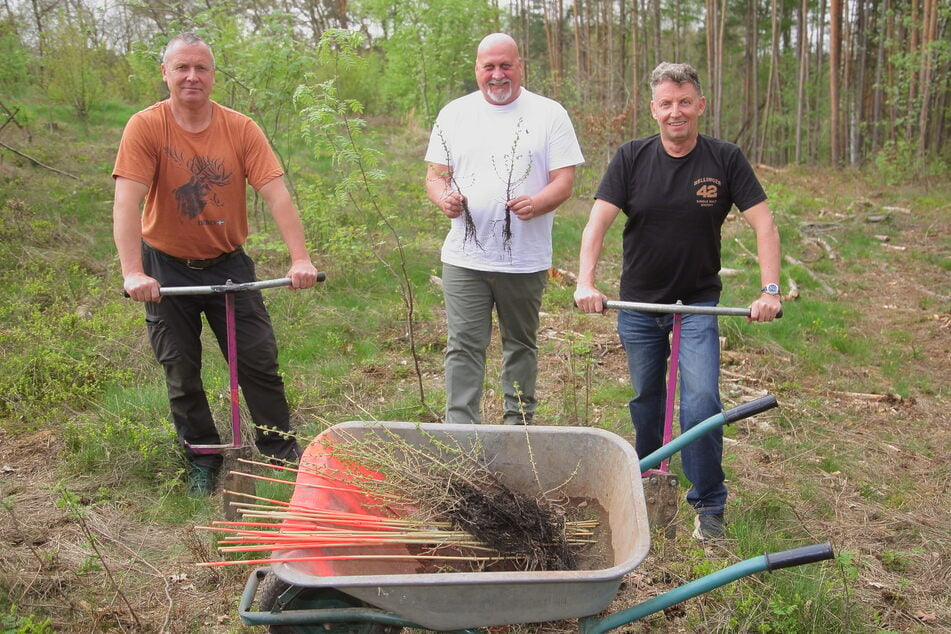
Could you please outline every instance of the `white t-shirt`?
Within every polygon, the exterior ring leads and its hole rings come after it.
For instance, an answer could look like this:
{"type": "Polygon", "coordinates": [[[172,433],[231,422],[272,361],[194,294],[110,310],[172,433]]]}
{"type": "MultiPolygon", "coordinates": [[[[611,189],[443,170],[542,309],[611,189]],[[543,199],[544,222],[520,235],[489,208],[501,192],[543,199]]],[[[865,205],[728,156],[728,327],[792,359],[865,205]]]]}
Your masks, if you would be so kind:
{"type": "Polygon", "coordinates": [[[476,270],[515,273],[532,273],[550,268],[552,259],[551,236],[554,218],[554,211],[524,222],[510,213],[510,240],[505,239],[506,214],[505,202],[521,195],[534,195],[548,184],[550,171],[583,163],[584,159],[567,111],[558,103],[522,88],[520,96],[508,105],[489,104],[479,90],[450,102],[439,112],[425,157],[426,162],[450,166],[454,180],[453,187],[465,195],[477,231],[475,240],[466,238],[463,216],[453,218],[440,257],[444,263],[476,270]]]}

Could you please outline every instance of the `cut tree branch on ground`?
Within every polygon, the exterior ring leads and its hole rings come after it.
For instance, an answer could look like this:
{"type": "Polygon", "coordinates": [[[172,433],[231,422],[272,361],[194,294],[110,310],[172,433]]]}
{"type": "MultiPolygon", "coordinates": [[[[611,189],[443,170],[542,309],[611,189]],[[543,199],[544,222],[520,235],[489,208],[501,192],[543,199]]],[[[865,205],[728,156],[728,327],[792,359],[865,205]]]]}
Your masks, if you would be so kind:
{"type": "Polygon", "coordinates": [[[824,239],[818,236],[812,237],[812,241],[819,245],[826,253],[827,257],[831,260],[835,260],[838,259],[838,256],[834,250],[828,242],[824,239]]]}
{"type": "Polygon", "coordinates": [[[823,281],[801,261],[789,255],[783,257],[788,264],[802,268],[816,283],[818,283],[824,292],[829,295],[834,295],[837,293],[828,284],[823,281]]]}
{"type": "MultiPolygon", "coordinates": [[[[900,403],[904,400],[901,395],[894,393],[868,393],[800,388],[800,391],[825,394],[827,395],[867,402],[900,403]]],[[[738,373],[722,368],[720,373],[732,383],[739,381],[743,381],[755,384],[763,382],[755,377],[738,373]]],[[[752,391],[752,388],[746,388],[741,385],[737,385],[742,389],[752,391]]]]}
{"type": "Polygon", "coordinates": [[[0,109],[9,116],[0,128],[0,130],[4,129],[11,121],[22,131],[26,132],[28,140],[32,140],[32,134],[17,120],[16,116],[19,112],[19,107],[12,111],[0,100],[0,109]]]}
{"type": "Polygon", "coordinates": [[[0,146],[17,155],[30,161],[36,165],[43,168],[67,177],[78,180],[76,176],[58,169],[45,164],[34,158],[27,155],[0,141],[0,146]]]}
{"type": "Polygon", "coordinates": [[[799,295],[800,296],[798,283],[791,277],[787,276],[787,286],[788,290],[785,296],[785,301],[791,301],[799,299],[799,295]]]}
{"type": "Polygon", "coordinates": [[[903,397],[896,393],[886,393],[882,394],[876,393],[867,393],[816,389],[800,388],[800,391],[822,394],[854,400],[872,403],[878,403],[899,404],[905,401],[903,397]]]}

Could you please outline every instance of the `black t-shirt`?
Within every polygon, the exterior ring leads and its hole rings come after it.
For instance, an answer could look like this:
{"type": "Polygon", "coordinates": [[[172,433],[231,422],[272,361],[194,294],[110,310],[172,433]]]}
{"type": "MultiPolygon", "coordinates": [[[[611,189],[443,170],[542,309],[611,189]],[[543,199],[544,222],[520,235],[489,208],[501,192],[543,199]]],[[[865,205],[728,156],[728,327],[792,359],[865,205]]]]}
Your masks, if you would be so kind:
{"type": "Polygon", "coordinates": [[[603,177],[595,197],[617,206],[628,217],[623,232],[623,266],[620,289],[620,300],[659,303],[718,301],[722,286],[719,278],[721,227],[733,204],[742,212],[767,198],[749,163],[735,144],[700,135],[695,148],[684,157],[673,157],[667,154],[658,135],[627,142],[618,149],[603,177]]]}

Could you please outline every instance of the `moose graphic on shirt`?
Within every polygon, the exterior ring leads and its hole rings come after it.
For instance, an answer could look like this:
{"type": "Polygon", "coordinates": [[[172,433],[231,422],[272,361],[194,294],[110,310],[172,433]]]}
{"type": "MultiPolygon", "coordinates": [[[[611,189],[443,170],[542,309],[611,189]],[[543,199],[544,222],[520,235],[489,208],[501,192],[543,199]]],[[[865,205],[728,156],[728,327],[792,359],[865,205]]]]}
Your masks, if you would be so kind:
{"type": "Polygon", "coordinates": [[[209,203],[221,208],[223,204],[215,194],[213,188],[225,186],[229,184],[233,172],[225,172],[223,161],[203,156],[196,156],[186,161],[182,154],[170,148],[165,148],[166,153],[173,161],[187,170],[191,175],[190,180],[185,184],[173,190],[178,206],[180,217],[183,223],[187,219],[193,219],[200,215],[209,203]]]}

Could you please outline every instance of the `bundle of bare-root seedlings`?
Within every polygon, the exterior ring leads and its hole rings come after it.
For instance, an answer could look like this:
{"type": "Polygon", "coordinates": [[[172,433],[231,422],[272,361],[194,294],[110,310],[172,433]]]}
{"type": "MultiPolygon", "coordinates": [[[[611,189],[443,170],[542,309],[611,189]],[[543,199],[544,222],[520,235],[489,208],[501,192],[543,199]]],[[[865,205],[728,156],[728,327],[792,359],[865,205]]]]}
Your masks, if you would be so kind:
{"type": "MultiPolygon", "coordinates": [[[[566,484],[532,495],[512,489],[492,467],[476,437],[464,442],[423,433],[424,443],[411,442],[383,426],[358,437],[337,429],[332,441],[318,439],[319,447],[311,447],[300,467],[271,467],[297,473],[296,492],[290,503],[239,494],[248,502],[234,502],[243,521],[217,522],[205,529],[231,534],[217,542],[220,552],[281,551],[270,559],[211,562],[204,565],[273,563],[276,557],[293,549],[316,549],[312,555],[295,554],[294,560],[375,559],[407,557],[433,563],[429,571],[576,570],[576,554],[593,545],[598,521],[583,503],[577,504],[563,493],[566,484]],[[405,554],[378,548],[384,544],[399,545],[405,554]],[[360,499],[356,513],[354,499],[360,499]]],[[[248,473],[244,477],[296,484],[289,481],[248,473]]],[[[536,470],[530,448],[525,460],[536,470]]]]}

